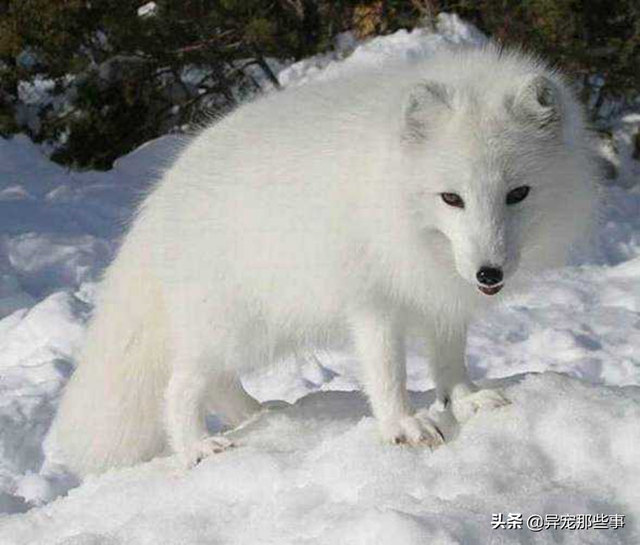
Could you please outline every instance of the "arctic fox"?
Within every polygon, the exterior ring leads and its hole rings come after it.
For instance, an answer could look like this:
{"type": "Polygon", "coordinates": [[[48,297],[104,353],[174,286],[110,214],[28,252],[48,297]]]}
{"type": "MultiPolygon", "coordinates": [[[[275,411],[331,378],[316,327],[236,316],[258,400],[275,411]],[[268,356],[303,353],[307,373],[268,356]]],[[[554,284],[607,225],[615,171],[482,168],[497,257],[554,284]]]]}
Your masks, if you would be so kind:
{"type": "Polygon", "coordinates": [[[592,148],[580,107],[560,75],[529,55],[490,47],[439,52],[428,60],[348,75],[337,80],[274,93],[241,107],[196,137],[147,197],[107,274],[76,372],[67,387],[50,437],[69,468],[82,475],[147,460],[165,451],[176,452],[188,467],[231,444],[224,436],[208,436],[204,415],[212,409],[234,427],[261,410],[261,405],[244,390],[238,375],[252,366],[267,364],[296,350],[350,340],[363,366],[362,382],[385,442],[435,446],[445,440],[435,421],[410,406],[406,386],[404,338],[408,328],[418,328],[426,338],[438,402],[462,421],[479,408],[498,407],[508,402],[499,391],[478,389],[469,379],[464,362],[466,327],[475,311],[486,307],[516,287],[518,278],[563,263],[570,245],[589,227],[595,196],[592,148]]]}

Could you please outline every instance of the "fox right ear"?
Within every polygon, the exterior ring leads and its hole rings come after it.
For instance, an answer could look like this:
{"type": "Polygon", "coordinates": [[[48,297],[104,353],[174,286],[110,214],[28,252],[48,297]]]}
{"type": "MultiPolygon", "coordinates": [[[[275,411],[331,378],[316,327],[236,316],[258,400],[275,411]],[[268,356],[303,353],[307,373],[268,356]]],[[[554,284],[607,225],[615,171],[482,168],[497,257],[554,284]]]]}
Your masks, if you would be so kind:
{"type": "Polygon", "coordinates": [[[435,123],[435,115],[441,108],[451,109],[452,101],[452,92],[447,86],[439,82],[423,81],[412,88],[409,93],[404,107],[403,118],[403,126],[402,135],[404,140],[422,140],[428,136],[430,127],[435,123]]]}
{"type": "Polygon", "coordinates": [[[555,83],[548,77],[540,75],[527,78],[511,101],[514,113],[518,118],[528,123],[532,123],[541,129],[545,129],[558,126],[561,118],[561,109],[560,92],[555,83]]]}

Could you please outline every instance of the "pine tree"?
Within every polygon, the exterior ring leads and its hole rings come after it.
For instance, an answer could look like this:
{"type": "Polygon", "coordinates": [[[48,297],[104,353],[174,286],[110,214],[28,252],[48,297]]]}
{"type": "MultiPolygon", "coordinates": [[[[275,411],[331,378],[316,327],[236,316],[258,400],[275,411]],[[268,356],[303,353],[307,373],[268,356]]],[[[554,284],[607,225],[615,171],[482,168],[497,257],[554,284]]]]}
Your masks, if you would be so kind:
{"type": "Polygon", "coordinates": [[[433,0],[158,0],[152,15],[138,16],[138,9],[146,0],[0,0],[0,136],[22,131],[54,146],[53,160],[78,168],[109,168],[115,159],[150,139],[171,131],[181,131],[198,125],[212,113],[228,110],[238,101],[259,90],[260,81],[279,85],[267,59],[296,60],[330,49],[337,34],[350,29],[362,38],[433,23],[440,11],[454,12],[477,25],[481,30],[508,45],[521,45],[550,59],[581,83],[595,113],[607,99],[635,96],[640,88],[640,4],[633,0],[433,0]],[[40,107],[38,123],[30,123],[18,91],[21,82],[32,82],[40,77],[55,82],[51,103],[40,107]]]}

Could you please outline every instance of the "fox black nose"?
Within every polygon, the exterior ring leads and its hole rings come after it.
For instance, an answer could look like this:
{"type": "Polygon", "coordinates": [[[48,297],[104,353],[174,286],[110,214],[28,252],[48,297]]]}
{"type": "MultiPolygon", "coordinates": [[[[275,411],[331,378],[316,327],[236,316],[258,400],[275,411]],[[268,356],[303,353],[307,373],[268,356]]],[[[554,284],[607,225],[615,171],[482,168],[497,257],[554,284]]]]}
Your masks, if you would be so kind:
{"type": "Polygon", "coordinates": [[[489,286],[493,286],[499,284],[503,279],[503,273],[501,269],[492,267],[481,267],[477,273],[476,277],[479,283],[483,285],[489,286]]]}

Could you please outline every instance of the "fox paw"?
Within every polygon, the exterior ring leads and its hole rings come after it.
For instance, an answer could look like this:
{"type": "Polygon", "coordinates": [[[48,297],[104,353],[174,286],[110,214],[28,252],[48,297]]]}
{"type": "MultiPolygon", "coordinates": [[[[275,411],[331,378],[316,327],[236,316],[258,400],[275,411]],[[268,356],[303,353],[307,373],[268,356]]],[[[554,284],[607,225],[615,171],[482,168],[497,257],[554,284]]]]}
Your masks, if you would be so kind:
{"type": "Polygon", "coordinates": [[[380,424],[382,437],[385,442],[398,445],[425,446],[431,448],[435,448],[443,444],[445,441],[444,435],[433,421],[425,415],[419,413],[415,415],[408,415],[395,420],[389,420],[380,424]]]}
{"type": "Polygon", "coordinates": [[[462,424],[467,421],[477,413],[481,411],[491,410],[506,406],[511,403],[499,390],[483,389],[452,401],[452,411],[457,421],[462,424]]]}
{"type": "Polygon", "coordinates": [[[221,435],[215,435],[203,439],[194,444],[185,451],[181,457],[186,468],[191,468],[197,465],[203,460],[208,457],[222,452],[230,448],[234,447],[234,443],[227,438],[221,435]]]}

